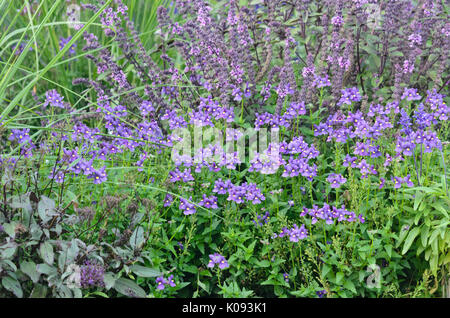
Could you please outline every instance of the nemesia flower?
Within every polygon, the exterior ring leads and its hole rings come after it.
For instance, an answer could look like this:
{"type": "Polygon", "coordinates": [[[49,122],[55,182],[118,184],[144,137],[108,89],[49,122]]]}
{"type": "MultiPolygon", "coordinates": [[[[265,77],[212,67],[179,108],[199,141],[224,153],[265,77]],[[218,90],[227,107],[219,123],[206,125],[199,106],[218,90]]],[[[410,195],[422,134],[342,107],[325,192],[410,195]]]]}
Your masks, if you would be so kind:
{"type": "Polygon", "coordinates": [[[65,108],[63,100],[65,98],[59,94],[55,89],[51,89],[53,90],[50,90],[45,93],[46,97],[46,101],[42,104],[43,109],[44,108],[48,105],[53,106],[51,107],[64,108],[64,106],[65,108]]]}
{"type": "Polygon", "coordinates": [[[380,180],[379,189],[382,189],[383,188],[385,183],[385,179],[381,177],[380,176],[380,180]]]}
{"type": "MultiPolygon", "coordinates": [[[[182,198],[181,197],[180,202],[179,209],[182,210],[184,215],[190,215],[196,213],[196,208],[194,204],[190,203],[186,200],[182,198]]],[[[192,198],[189,199],[192,201],[192,198]]]]}
{"type": "Polygon", "coordinates": [[[402,100],[405,99],[408,101],[416,100],[420,100],[421,98],[421,96],[417,93],[417,89],[413,88],[405,88],[403,94],[401,98],[402,100]]]}
{"type": "Polygon", "coordinates": [[[325,295],[326,294],[327,294],[326,290],[319,290],[321,291],[317,291],[316,293],[319,298],[323,298],[325,295]]]}
{"type": "Polygon", "coordinates": [[[21,130],[17,129],[13,129],[12,128],[11,133],[8,139],[11,141],[16,141],[20,144],[21,144],[32,141],[31,140],[31,138],[29,134],[30,130],[31,129],[27,128],[21,130]]]}
{"type": "Polygon", "coordinates": [[[209,263],[208,263],[207,267],[212,268],[216,266],[217,264],[220,269],[225,269],[229,267],[229,265],[227,261],[224,256],[223,256],[218,253],[214,253],[209,255],[210,259],[209,263]]]}
{"type": "Polygon", "coordinates": [[[157,289],[162,290],[164,289],[166,284],[168,284],[168,282],[163,278],[165,277],[161,276],[157,278],[156,277],[157,289]]]}
{"type": "Polygon", "coordinates": [[[341,98],[337,104],[339,106],[343,105],[344,104],[351,105],[353,101],[354,102],[358,102],[361,101],[361,97],[362,98],[357,87],[353,87],[351,88],[343,89],[341,98]]]}
{"type": "Polygon", "coordinates": [[[168,284],[172,287],[175,287],[176,285],[175,281],[174,280],[174,275],[170,275],[167,280],[168,284]]]}
{"type": "Polygon", "coordinates": [[[330,184],[331,188],[338,188],[348,180],[341,175],[339,174],[330,174],[327,178],[327,180],[330,184]]]}

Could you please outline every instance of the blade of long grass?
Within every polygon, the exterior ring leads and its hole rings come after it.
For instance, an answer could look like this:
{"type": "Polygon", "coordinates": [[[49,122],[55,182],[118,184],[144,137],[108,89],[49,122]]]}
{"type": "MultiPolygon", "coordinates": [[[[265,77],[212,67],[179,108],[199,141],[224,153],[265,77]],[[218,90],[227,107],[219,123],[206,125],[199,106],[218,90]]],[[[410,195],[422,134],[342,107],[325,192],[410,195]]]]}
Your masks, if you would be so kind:
{"type": "MultiPolygon", "coordinates": [[[[84,32],[85,32],[92,22],[94,22],[100,15],[109,5],[113,0],[107,0],[106,2],[91,18],[72,38],[65,47],[60,50],[52,60],[48,63],[46,67],[41,70],[38,76],[27,85],[12,101],[0,115],[5,118],[15,106],[20,99],[26,94],[27,94],[32,87],[37,83],[38,79],[50,70],[54,65],[69,49],[73,45],[77,39],[81,37],[84,32]]],[[[0,97],[3,97],[3,95],[0,90],[0,97]]],[[[55,3],[59,3],[59,0],[55,3]]]]}
{"type": "MultiPolygon", "coordinates": [[[[6,75],[4,75],[4,69],[0,74],[1,79],[0,84],[0,97],[3,98],[5,93],[6,87],[5,83],[7,83],[14,75],[17,70],[17,65],[21,65],[31,46],[31,41],[28,41],[27,44],[17,59],[6,72],[6,75]]],[[[22,35],[19,41],[21,43],[26,33],[29,29],[31,25],[29,23],[26,30],[22,35]]],[[[10,62],[18,48],[18,45],[17,45],[8,60],[8,64],[10,62]]],[[[33,16],[33,20],[39,11],[39,8],[43,5],[43,1],[33,16]]],[[[46,22],[50,17],[51,13],[44,17],[44,22],[46,22]]],[[[61,0],[56,0],[53,10],[56,10],[56,6],[61,0]]],[[[38,34],[42,28],[40,25],[36,33],[38,34]]]]}

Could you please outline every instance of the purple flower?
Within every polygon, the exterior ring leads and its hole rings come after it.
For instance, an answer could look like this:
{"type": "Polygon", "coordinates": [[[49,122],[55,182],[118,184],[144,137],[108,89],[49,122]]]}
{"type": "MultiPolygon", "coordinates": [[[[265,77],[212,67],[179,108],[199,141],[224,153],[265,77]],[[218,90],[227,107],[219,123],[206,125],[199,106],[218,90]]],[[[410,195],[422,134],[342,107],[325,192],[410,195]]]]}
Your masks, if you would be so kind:
{"type": "Polygon", "coordinates": [[[351,105],[353,101],[354,102],[358,102],[361,101],[361,97],[362,98],[357,87],[353,87],[351,88],[343,89],[342,91],[342,95],[337,105],[340,106],[344,104],[351,105]]]}
{"type": "Polygon", "coordinates": [[[402,179],[402,183],[404,183],[409,187],[413,187],[414,185],[414,184],[410,179],[410,178],[411,177],[409,173],[407,176],[402,179]]]}
{"type": "Polygon", "coordinates": [[[224,182],[220,179],[216,180],[214,188],[212,191],[219,194],[226,194],[231,184],[231,182],[232,181],[228,180],[224,182]]]}
{"type": "Polygon", "coordinates": [[[422,38],[420,34],[414,33],[410,35],[409,35],[408,39],[410,42],[409,46],[412,47],[414,47],[414,43],[415,44],[419,46],[422,42],[422,38]]]}
{"type": "Polygon", "coordinates": [[[392,180],[394,184],[394,188],[396,189],[401,188],[401,187],[403,180],[401,177],[394,177],[392,180]]]}
{"type": "Polygon", "coordinates": [[[327,294],[326,290],[319,290],[321,291],[317,291],[316,293],[319,298],[323,298],[325,295],[326,294],[327,294]]]}
{"type": "MultiPolygon", "coordinates": [[[[180,204],[179,209],[182,210],[184,215],[190,215],[196,213],[196,208],[194,204],[190,203],[186,200],[182,198],[180,200],[180,204]]],[[[192,201],[192,198],[189,199],[192,201]]]]}
{"type": "Polygon", "coordinates": [[[355,162],[357,161],[357,157],[351,157],[351,156],[347,154],[344,160],[343,165],[344,166],[346,167],[351,166],[353,168],[357,167],[357,164],[355,162]]]}
{"type": "Polygon", "coordinates": [[[283,277],[286,282],[288,283],[289,281],[289,274],[285,273],[283,273],[283,277]]]}
{"type": "Polygon", "coordinates": [[[209,197],[204,194],[203,195],[203,199],[197,204],[200,206],[202,206],[209,209],[218,209],[217,202],[217,197],[213,196],[215,195],[209,196],[209,197]]]}
{"type": "Polygon", "coordinates": [[[330,184],[331,188],[338,188],[348,180],[341,175],[339,174],[330,174],[327,179],[327,180],[330,184]]]}
{"type": "Polygon", "coordinates": [[[300,228],[295,224],[294,224],[292,229],[289,232],[289,240],[292,242],[297,242],[300,240],[306,239],[308,235],[308,233],[304,225],[303,224],[300,228]]]}
{"type": "Polygon", "coordinates": [[[379,189],[382,189],[383,188],[385,183],[385,179],[381,177],[380,176],[380,180],[379,189]]]}
{"type": "Polygon", "coordinates": [[[316,76],[314,82],[313,81],[313,86],[319,88],[330,86],[331,86],[331,83],[328,78],[328,75],[323,76],[325,77],[316,76]]]}
{"type": "Polygon", "coordinates": [[[175,281],[174,280],[174,275],[170,275],[167,280],[168,284],[172,287],[175,287],[176,285],[175,281]]]}
{"type": "Polygon", "coordinates": [[[223,256],[218,253],[214,253],[209,255],[210,259],[209,263],[208,263],[207,267],[212,268],[217,264],[218,265],[220,269],[225,269],[229,267],[229,265],[227,261],[224,256],[223,256]]]}
{"type": "Polygon", "coordinates": [[[333,16],[331,19],[331,24],[335,26],[336,26],[340,27],[339,26],[343,25],[344,21],[342,17],[340,16],[333,16]]]}
{"type": "Polygon", "coordinates": [[[51,89],[53,90],[50,90],[45,93],[46,97],[46,101],[43,103],[42,107],[44,108],[48,105],[52,106],[53,107],[64,108],[64,104],[63,101],[64,97],[59,94],[55,89],[51,89]]]}
{"type": "Polygon", "coordinates": [[[165,277],[161,276],[157,278],[156,277],[157,289],[162,290],[164,289],[166,284],[168,284],[168,282],[163,278],[165,277]]]}
{"type": "Polygon", "coordinates": [[[87,178],[92,178],[94,184],[100,184],[106,181],[107,181],[106,166],[105,166],[98,170],[94,170],[93,173],[87,178]]]}
{"type": "Polygon", "coordinates": [[[421,96],[417,93],[417,89],[413,88],[405,88],[403,94],[401,98],[402,100],[406,98],[407,101],[418,100],[422,99],[421,98],[421,96]]]}
{"type": "MultiPolygon", "coordinates": [[[[60,50],[62,50],[69,42],[72,38],[70,35],[68,38],[60,37],[59,46],[60,50]]],[[[69,56],[73,55],[77,52],[75,52],[76,45],[75,43],[68,49],[69,56]]]]}
{"type": "Polygon", "coordinates": [[[63,171],[59,171],[55,174],[51,173],[48,178],[51,179],[52,179],[57,183],[63,183],[65,179],[65,173],[63,171]]]}
{"type": "Polygon", "coordinates": [[[170,194],[166,194],[166,197],[165,197],[163,206],[166,207],[171,206],[171,205],[173,201],[173,196],[170,194]]]}
{"type": "Polygon", "coordinates": [[[20,130],[18,129],[12,129],[9,138],[10,141],[16,141],[20,144],[26,143],[27,142],[31,142],[31,138],[29,135],[30,129],[28,128],[20,130]]]}
{"type": "Polygon", "coordinates": [[[361,223],[365,223],[365,220],[362,214],[359,214],[358,216],[358,220],[359,219],[361,223]]]}
{"type": "Polygon", "coordinates": [[[99,287],[103,287],[104,285],[104,267],[100,265],[92,263],[88,261],[80,268],[80,279],[81,287],[84,288],[88,288],[97,286],[99,287]]]}

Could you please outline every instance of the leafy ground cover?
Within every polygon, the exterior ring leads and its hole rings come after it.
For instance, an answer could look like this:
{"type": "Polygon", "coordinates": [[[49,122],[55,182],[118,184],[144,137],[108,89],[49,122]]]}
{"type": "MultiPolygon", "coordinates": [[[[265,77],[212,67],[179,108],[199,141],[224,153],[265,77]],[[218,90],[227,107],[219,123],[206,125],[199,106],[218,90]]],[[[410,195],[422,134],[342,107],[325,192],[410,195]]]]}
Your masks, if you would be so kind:
{"type": "Polygon", "coordinates": [[[446,297],[450,297],[449,136],[448,76],[450,32],[449,7],[444,1],[331,1],[139,1],[0,1],[0,172],[0,297],[446,297]]]}

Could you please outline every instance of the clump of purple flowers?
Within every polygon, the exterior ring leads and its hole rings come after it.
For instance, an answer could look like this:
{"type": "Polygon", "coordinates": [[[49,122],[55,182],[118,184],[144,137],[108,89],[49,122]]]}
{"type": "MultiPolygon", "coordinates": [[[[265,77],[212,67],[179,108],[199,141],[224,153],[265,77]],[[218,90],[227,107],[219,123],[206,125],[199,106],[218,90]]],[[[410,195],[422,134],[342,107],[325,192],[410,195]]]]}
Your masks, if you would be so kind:
{"type": "Polygon", "coordinates": [[[297,242],[300,240],[306,239],[308,236],[308,232],[304,224],[302,224],[300,228],[295,223],[291,229],[284,227],[280,233],[281,234],[275,234],[274,237],[277,237],[281,238],[287,236],[288,236],[290,241],[293,242],[297,242]]]}
{"type": "Polygon", "coordinates": [[[104,287],[104,267],[98,264],[92,263],[88,260],[80,269],[80,283],[82,288],[99,287],[104,287]]]}
{"type": "Polygon", "coordinates": [[[343,89],[342,91],[342,95],[337,105],[340,106],[344,104],[351,105],[353,101],[354,102],[358,102],[361,101],[362,98],[357,87],[353,87],[351,88],[343,89]]]}
{"type": "Polygon", "coordinates": [[[344,206],[340,208],[332,207],[325,203],[323,207],[319,208],[317,205],[313,205],[313,207],[309,209],[304,206],[300,216],[308,215],[312,217],[312,224],[314,224],[320,219],[325,220],[326,224],[333,224],[335,219],[338,222],[346,221],[349,222],[353,222],[357,220],[356,214],[354,212],[346,210],[344,206]]]}
{"type": "Polygon", "coordinates": [[[396,176],[392,178],[392,182],[394,183],[394,188],[396,189],[401,188],[402,184],[406,184],[409,187],[413,187],[414,185],[414,184],[410,179],[410,174],[408,174],[408,175],[402,178],[403,177],[396,177],[396,176]]]}
{"type": "Polygon", "coordinates": [[[59,94],[55,89],[51,89],[53,90],[50,90],[45,93],[46,99],[42,106],[44,108],[49,105],[53,107],[62,108],[63,110],[64,106],[65,108],[63,100],[65,98],[59,94]]]}

